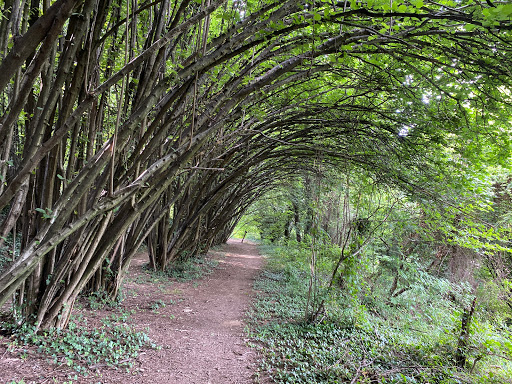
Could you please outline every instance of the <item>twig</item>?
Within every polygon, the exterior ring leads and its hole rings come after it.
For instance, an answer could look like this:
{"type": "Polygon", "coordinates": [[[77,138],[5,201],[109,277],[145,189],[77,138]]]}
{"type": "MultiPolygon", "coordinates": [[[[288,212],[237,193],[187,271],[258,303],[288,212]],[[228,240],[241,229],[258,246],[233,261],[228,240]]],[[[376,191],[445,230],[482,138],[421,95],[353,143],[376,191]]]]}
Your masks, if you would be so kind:
{"type": "Polygon", "coordinates": [[[7,346],[5,351],[2,356],[2,360],[4,358],[9,351],[9,347],[7,346]]]}
{"type": "Polygon", "coordinates": [[[359,366],[355,375],[350,383],[351,384],[355,384],[361,373],[362,369],[372,364],[374,360],[371,360],[368,362],[366,364],[364,359],[363,361],[359,366]]]}
{"type": "Polygon", "coordinates": [[[186,168],[189,169],[205,170],[220,171],[225,171],[225,168],[213,168],[207,167],[193,166],[195,167],[186,168]]]}

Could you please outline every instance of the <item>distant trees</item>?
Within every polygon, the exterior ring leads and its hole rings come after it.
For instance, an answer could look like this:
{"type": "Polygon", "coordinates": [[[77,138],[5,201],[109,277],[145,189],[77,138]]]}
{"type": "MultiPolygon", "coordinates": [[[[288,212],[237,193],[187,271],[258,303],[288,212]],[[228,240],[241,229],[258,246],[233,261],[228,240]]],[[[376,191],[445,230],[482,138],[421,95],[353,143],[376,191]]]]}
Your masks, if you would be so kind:
{"type": "Polygon", "coordinates": [[[374,170],[381,177],[408,185],[404,171],[421,170],[421,155],[445,144],[450,136],[474,137],[471,126],[502,107],[498,87],[507,83],[510,72],[510,6],[502,3],[433,1],[392,2],[376,0],[365,4],[354,2],[284,1],[135,1],[57,0],[53,2],[4,0],[0,21],[0,174],[2,178],[0,205],[4,213],[0,228],[2,239],[17,245],[12,260],[0,274],[0,305],[11,298],[23,321],[32,321],[36,327],[65,327],[76,297],[85,290],[103,289],[115,296],[131,258],[143,243],[147,243],[152,267],[162,269],[178,257],[186,257],[224,240],[249,204],[298,168],[310,168],[315,161],[352,163],[374,170]],[[487,114],[466,113],[469,107],[487,114]]]}

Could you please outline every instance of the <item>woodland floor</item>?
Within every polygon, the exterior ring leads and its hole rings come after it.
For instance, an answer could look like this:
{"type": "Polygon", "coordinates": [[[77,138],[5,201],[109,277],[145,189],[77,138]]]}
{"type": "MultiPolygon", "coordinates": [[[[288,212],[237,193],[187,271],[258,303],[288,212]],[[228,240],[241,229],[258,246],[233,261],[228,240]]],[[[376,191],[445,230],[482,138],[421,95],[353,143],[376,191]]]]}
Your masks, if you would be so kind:
{"type": "MultiPolygon", "coordinates": [[[[101,319],[117,313],[131,313],[128,323],[139,331],[146,331],[150,338],[162,349],[145,349],[135,361],[129,373],[124,368],[116,369],[98,365],[87,377],[79,376],[72,383],[166,383],[189,384],[253,383],[256,370],[257,351],[247,346],[247,338],[244,328],[244,316],[253,295],[253,283],[264,263],[255,245],[237,240],[230,240],[226,245],[215,251],[210,252],[208,257],[218,260],[219,264],[211,274],[200,279],[182,282],[172,279],[158,280],[152,279],[151,274],[143,269],[148,257],[141,253],[132,263],[128,279],[124,287],[127,298],[115,308],[106,307],[93,311],[85,304],[75,312],[83,314],[89,328],[99,324],[101,319]]],[[[58,365],[50,363],[47,358],[29,349],[21,355],[19,348],[6,349],[10,339],[0,335],[0,383],[23,380],[27,383],[69,383],[69,377],[76,373],[64,364],[58,365]]]]}

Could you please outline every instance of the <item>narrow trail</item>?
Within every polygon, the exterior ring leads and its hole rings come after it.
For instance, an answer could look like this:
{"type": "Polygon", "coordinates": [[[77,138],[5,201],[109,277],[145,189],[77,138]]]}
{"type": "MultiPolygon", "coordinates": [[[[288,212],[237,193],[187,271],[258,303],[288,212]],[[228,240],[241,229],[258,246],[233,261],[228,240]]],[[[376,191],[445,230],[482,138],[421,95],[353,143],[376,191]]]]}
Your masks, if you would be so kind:
{"type": "MultiPolygon", "coordinates": [[[[130,371],[99,366],[89,377],[78,376],[72,383],[109,384],[127,383],[140,384],[245,384],[254,383],[257,355],[255,350],[248,347],[244,327],[244,317],[253,296],[253,283],[263,264],[263,259],[258,253],[256,245],[238,240],[230,240],[225,246],[209,253],[209,257],[218,260],[219,264],[211,274],[198,280],[182,282],[155,278],[141,268],[147,263],[147,255],[141,254],[133,260],[124,290],[127,297],[118,308],[92,311],[84,307],[75,311],[87,318],[88,327],[99,325],[102,319],[122,312],[131,314],[127,323],[139,331],[147,332],[149,337],[162,348],[145,350],[135,361],[130,371]]],[[[69,383],[69,374],[75,374],[63,365],[56,366],[48,363],[46,358],[35,352],[22,359],[6,350],[7,339],[0,339],[0,383],[23,379],[25,383],[69,383]]]]}
{"type": "MultiPolygon", "coordinates": [[[[152,323],[150,336],[163,348],[155,353],[149,353],[141,358],[140,374],[133,382],[140,383],[189,383],[214,384],[229,383],[238,384],[253,383],[253,376],[255,369],[255,351],[246,346],[243,319],[250,302],[253,282],[262,265],[262,258],[259,254],[255,245],[245,243],[241,245],[240,240],[230,240],[219,253],[219,266],[213,273],[194,288],[194,282],[187,283],[188,287],[182,287],[184,295],[178,305],[173,305],[170,309],[176,318],[170,322],[152,323]]],[[[160,311],[164,318],[166,312],[160,311]]]]}

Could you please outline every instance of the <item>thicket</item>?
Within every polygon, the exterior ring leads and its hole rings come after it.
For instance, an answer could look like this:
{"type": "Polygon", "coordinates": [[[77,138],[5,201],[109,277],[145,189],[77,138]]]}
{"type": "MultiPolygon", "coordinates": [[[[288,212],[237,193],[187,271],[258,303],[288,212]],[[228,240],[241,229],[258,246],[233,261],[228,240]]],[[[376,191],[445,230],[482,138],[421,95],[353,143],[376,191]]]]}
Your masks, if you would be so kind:
{"type": "Polygon", "coordinates": [[[512,261],[507,220],[510,200],[508,178],[499,173],[497,179],[483,177],[477,182],[482,188],[462,198],[463,191],[451,191],[460,198],[456,213],[445,205],[425,204],[425,200],[414,200],[389,186],[379,185],[360,172],[357,178],[324,179],[310,175],[287,185],[252,207],[251,213],[242,220],[239,230],[263,241],[262,250],[268,257],[267,268],[255,285],[262,292],[250,315],[253,335],[264,357],[261,373],[281,383],[508,383],[512,375],[512,317],[510,281],[512,261]],[[490,241],[489,231],[496,235],[490,241]]]}
{"type": "Polygon", "coordinates": [[[273,246],[265,251],[269,258],[269,268],[255,285],[263,292],[249,317],[253,320],[253,336],[263,355],[262,373],[270,375],[277,383],[368,383],[372,382],[387,383],[509,383],[512,376],[512,331],[500,311],[496,311],[494,297],[483,294],[477,295],[478,302],[469,327],[468,339],[463,351],[466,361],[464,368],[457,365],[457,349],[462,332],[463,313],[474,297],[467,285],[432,276],[416,276],[414,285],[408,292],[389,300],[389,286],[393,277],[388,277],[387,284],[375,284],[357,279],[352,280],[346,290],[323,292],[319,297],[326,300],[325,311],[314,324],[305,320],[307,306],[310,250],[294,248],[289,245],[285,248],[273,246]]]}

